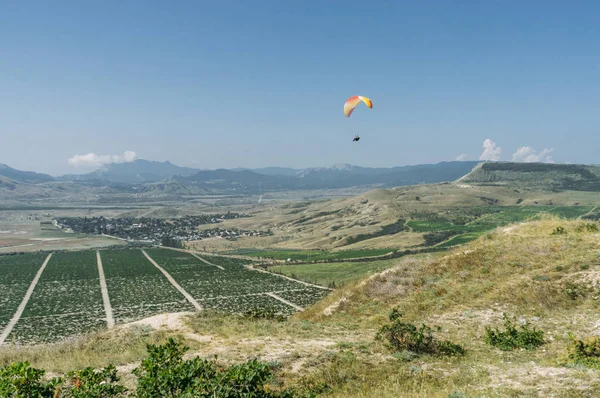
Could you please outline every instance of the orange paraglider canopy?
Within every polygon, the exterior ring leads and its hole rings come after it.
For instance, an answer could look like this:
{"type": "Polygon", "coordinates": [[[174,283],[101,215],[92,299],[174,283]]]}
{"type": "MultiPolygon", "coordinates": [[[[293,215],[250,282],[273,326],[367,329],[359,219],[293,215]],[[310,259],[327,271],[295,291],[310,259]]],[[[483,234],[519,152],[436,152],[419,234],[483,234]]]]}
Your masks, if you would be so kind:
{"type": "Polygon", "coordinates": [[[372,108],[373,106],[371,99],[368,98],[363,96],[352,96],[345,102],[344,107],[344,113],[346,117],[350,117],[350,116],[354,110],[354,109],[361,101],[365,103],[369,108],[372,108]]]}

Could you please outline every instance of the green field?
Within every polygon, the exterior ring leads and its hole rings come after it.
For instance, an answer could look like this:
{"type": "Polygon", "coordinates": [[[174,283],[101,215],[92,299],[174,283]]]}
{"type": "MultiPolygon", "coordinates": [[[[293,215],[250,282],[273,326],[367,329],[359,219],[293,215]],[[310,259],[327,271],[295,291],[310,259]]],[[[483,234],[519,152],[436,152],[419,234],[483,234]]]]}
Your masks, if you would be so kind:
{"type": "MultiPolygon", "coordinates": [[[[270,267],[269,270],[308,282],[318,284],[324,286],[332,286],[339,287],[362,278],[366,275],[384,270],[392,267],[398,264],[402,260],[398,259],[387,259],[383,260],[356,262],[347,262],[325,263],[286,265],[270,267]]],[[[436,257],[444,253],[428,253],[410,256],[416,258],[431,256],[436,257]]]]}
{"type": "Polygon", "coordinates": [[[44,261],[47,255],[33,254],[24,254],[22,255],[0,256],[0,296],[0,331],[6,326],[19,306],[31,282],[44,261]]]}
{"type": "MultiPolygon", "coordinates": [[[[51,342],[105,328],[108,322],[101,291],[96,250],[54,253],[43,272],[20,318],[8,336],[6,343],[30,344],[51,342]]],[[[146,253],[162,268],[203,308],[238,313],[258,307],[273,307],[280,313],[289,315],[298,310],[286,301],[302,307],[309,306],[328,294],[330,290],[311,286],[272,274],[249,269],[243,266],[250,261],[207,255],[206,260],[220,266],[210,265],[187,253],[159,248],[146,248],[146,253]]],[[[193,303],[138,249],[106,249],[100,251],[109,298],[115,323],[120,324],[167,312],[196,311],[193,303]]],[[[0,256],[0,334],[15,313],[33,279],[47,256],[38,254],[0,256]]]]}
{"type": "Polygon", "coordinates": [[[444,215],[436,215],[434,220],[428,220],[414,219],[407,222],[407,226],[411,227],[416,232],[431,233],[445,231],[454,231],[459,234],[452,237],[438,246],[441,247],[450,247],[456,245],[462,244],[475,239],[485,232],[490,231],[498,227],[505,226],[513,223],[539,219],[542,214],[549,214],[568,219],[574,219],[583,215],[591,211],[593,207],[587,206],[487,206],[481,211],[481,215],[474,220],[462,225],[453,224],[450,220],[453,218],[459,218],[462,212],[467,213],[463,208],[454,212],[456,213],[447,216],[448,220],[443,222],[444,215]]]}
{"type": "Polygon", "coordinates": [[[291,259],[293,261],[314,261],[337,260],[377,256],[384,255],[394,251],[396,249],[385,248],[381,249],[370,249],[346,250],[334,252],[319,250],[302,250],[274,249],[268,250],[246,249],[239,249],[226,253],[229,254],[244,255],[249,257],[266,258],[281,260],[291,259]]]}
{"type": "Polygon", "coordinates": [[[9,337],[10,340],[22,343],[52,341],[63,336],[83,334],[101,328],[105,325],[101,293],[95,252],[91,251],[55,253],[48,263],[19,321],[9,337]]]}
{"type": "Polygon", "coordinates": [[[476,239],[483,234],[480,232],[469,232],[471,233],[467,233],[455,236],[446,241],[439,245],[437,246],[440,247],[450,247],[463,244],[476,239]]]}

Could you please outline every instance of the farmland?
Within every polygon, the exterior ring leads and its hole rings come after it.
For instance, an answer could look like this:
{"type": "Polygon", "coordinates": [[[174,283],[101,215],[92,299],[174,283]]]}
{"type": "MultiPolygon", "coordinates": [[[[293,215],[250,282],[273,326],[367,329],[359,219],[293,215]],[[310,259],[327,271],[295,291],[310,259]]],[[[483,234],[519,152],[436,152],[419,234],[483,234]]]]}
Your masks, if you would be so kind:
{"type": "Polygon", "coordinates": [[[245,249],[240,249],[228,252],[228,254],[236,254],[259,258],[269,258],[283,260],[291,259],[293,261],[312,261],[335,260],[339,260],[383,255],[394,251],[394,249],[381,248],[383,249],[344,250],[333,252],[318,250],[287,250],[283,249],[271,250],[245,249]]]}
{"type": "Polygon", "coordinates": [[[17,256],[0,256],[0,290],[3,294],[0,294],[0,329],[2,330],[9,322],[23,298],[30,284],[43,262],[46,256],[38,254],[25,254],[17,256]]]}
{"type": "Polygon", "coordinates": [[[82,334],[102,327],[104,323],[104,316],[95,254],[92,250],[83,252],[57,253],[53,255],[36,286],[33,294],[28,302],[22,315],[9,337],[19,342],[46,342],[62,336],[82,334]]]}
{"type": "MultiPolygon", "coordinates": [[[[201,257],[204,261],[188,253],[160,248],[149,248],[144,251],[137,249],[107,249],[99,251],[108,294],[108,302],[116,324],[123,324],[166,312],[190,312],[196,310],[195,305],[200,304],[201,308],[240,313],[259,307],[270,307],[285,315],[290,315],[300,307],[308,306],[327,295],[330,290],[311,286],[272,274],[249,269],[244,266],[250,261],[214,256],[201,257]],[[152,261],[161,267],[162,272],[152,261]]],[[[96,250],[53,253],[35,286],[20,317],[8,335],[6,343],[28,344],[52,342],[106,328],[108,323],[108,315],[103,303],[96,250]]],[[[0,333],[5,330],[48,254],[0,255],[0,285],[4,294],[0,297],[0,333]]]]}

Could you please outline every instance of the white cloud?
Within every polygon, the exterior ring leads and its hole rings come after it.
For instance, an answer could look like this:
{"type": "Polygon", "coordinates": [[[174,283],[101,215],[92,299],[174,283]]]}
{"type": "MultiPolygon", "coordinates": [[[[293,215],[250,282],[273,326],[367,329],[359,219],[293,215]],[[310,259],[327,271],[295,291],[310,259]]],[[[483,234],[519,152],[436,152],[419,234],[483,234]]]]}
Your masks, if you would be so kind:
{"type": "Polygon", "coordinates": [[[484,160],[499,161],[501,152],[501,147],[498,147],[496,143],[488,138],[483,142],[483,151],[479,158],[480,160],[484,160]]]}
{"type": "Polygon", "coordinates": [[[458,155],[455,160],[458,161],[462,161],[467,160],[468,155],[465,153],[461,153],[463,154],[458,155]]]}
{"type": "Polygon", "coordinates": [[[532,147],[525,146],[517,149],[517,150],[512,156],[512,161],[517,162],[536,162],[551,163],[555,163],[551,155],[554,149],[549,149],[545,148],[538,153],[532,147]]]}
{"type": "Polygon", "coordinates": [[[76,155],[68,159],[69,165],[76,167],[99,167],[106,164],[115,163],[126,163],[135,161],[138,158],[136,153],[132,151],[126,151],[121,155],[98,155],[94,153],[90,153],[83,155],[76,155]]]}

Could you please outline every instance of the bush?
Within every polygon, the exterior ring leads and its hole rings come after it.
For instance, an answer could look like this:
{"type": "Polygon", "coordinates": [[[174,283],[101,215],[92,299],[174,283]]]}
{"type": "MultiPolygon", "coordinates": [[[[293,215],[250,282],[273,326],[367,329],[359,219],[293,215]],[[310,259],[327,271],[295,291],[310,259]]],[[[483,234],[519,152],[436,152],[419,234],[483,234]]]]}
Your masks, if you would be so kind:
{"type": "MultiPolygon", "coordinates": [[[[311,385],[300,383],[296,388],[278,389],[270,383],[273,379],[273,365],[253,360],[225,368],[216,362],[216,356],[212,361],[198,357],[188,360],[183,360],[184,354],[189,349],[170,338],[165,345],[147,345],[149,355],[132,373],[139,378],[136,391],[127,395],[148,398],[179,397],[200,397],[209,398],[216,397],[239,398],[245,397],[280,398],[312,398],[327,390],[327,385],[311,385]]],[[[82,370],[68,372],[65,378],[54,378],[48,381],[43,380],[44,370],[32,368],[28,362],[19,362],[0,369],[0,397],[23,398],[109,398],[125,397],[127,392],[125,388],[117,384],[118,380],[115,367],[111,365],[101,370],[95,370],[89,367],[82,370]]]]}
{"type": "Polygon", "coordinates": [[[0,371],[0,397],[29,398],[53,398],[59,387],[62,382],[62,378],[54,378],[49,381],[42,381],[45,371],[31,367],[29,362],[19,362],[3,367],[0,371]]]}
{"type": "Polygon", "coordinates": [[[68,384],[63,392],[65,397],[80,398],[97,397],[101,398],[108,397],[117,397],[122,396],[127,390],[122,386],[116,384],[119,380],[116,373],[116,368],[112,365],[98,371],[90,367],[84,369],[79,371],[72,371],[67,374],[68,384]]]}
{"type": "Polygon", "coordinates": [[[598,232],[599,230],[598,225],[594,223],[581,223],[576,227],[575,231],[578,232],[598,232]]]}
{"type": "Polygon", "coordinates": [[[518,348],[530,350],[534,349],[546,343],[543,338],[544,332],[531,327],[527,321],[517,329],[515,319],[512,320],[508,318],[506,314],[503,314],[505,331],[501,331],[497,328],[492,329],[486,326],[486,335],[485,342],[504,351],[509,351],[518,348]]]}
{"type": "Polygon", "coordinates": [[[239,396],[257,394],[263,391],[263,386],[272,376],[271,369],[266,365],[254,360],[242,365],[235,365],[227,369],[218,366],[215,360],[211,361],[198,357],[184,361],[183,357],[188,348],[176,343],[172,338],[163,346],[148,345],[149,357],[145,359],[138,368],[134,369],[133,374],[138,376],[138,387],[136,392],[139,397],[163,397],[196,396],[202,397],[219,396],[239,396]]]}
{"type": "Polygon", "coordinates": [[[567,232],[565,228],[561,226],[560,226],[558,227],[557,227],[553,230],[552,235],[562,235],[567,234],[567,232]]]}
{"type": "Polygon", "coordinates": [[[463,347],[448,341],[437,341],[433,335],[432,330],[428,325],[422,324],[418,329],[415,325],[401,321],[402,314],[397,309],[393,309],[389,317],[391,323],[380,328],[376,336],[376,340],[387,340],[388,347],[397,352],[409,351],[415,354],[428,354],[446,356],[464,355],[465,351],[463,347]]]}
{"type": "Polygon", "coordinates": [[[585,287],[579,284],[571,282],[566,282],[564,290],[565,294],[572,300],[575,300],[585,295],[585,291],[586,291],[585,287]]]}
{"type": "Polygon", "coordinates": [[[570,336],[571,342],[568,348],[568,357],[572,362],[595,368],[600,368],[600,337],[594,336],[595,337],[590,337],[584,340],[575,339],[571,334],[570,336]]]}

